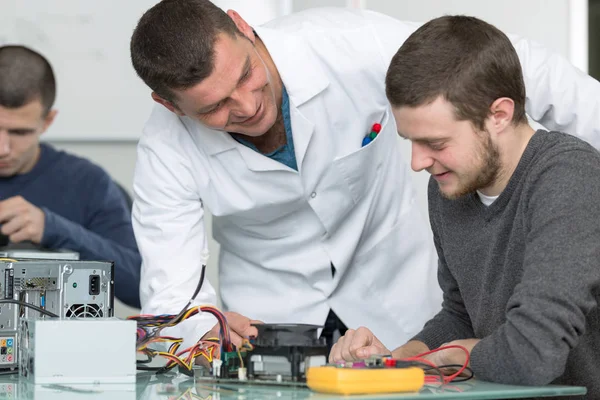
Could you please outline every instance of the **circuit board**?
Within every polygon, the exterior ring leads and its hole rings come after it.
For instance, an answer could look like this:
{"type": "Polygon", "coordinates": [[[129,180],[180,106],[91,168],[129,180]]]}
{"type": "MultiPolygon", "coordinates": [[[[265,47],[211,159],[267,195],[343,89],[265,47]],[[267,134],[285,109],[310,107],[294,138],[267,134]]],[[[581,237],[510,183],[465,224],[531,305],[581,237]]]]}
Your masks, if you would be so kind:
{"type": "Polygon", "coordinates": [[[269,385],[306,386],[306,370],[311,367],[326,365],[327,347],[323,340],[319,338],[317,333],[319,326],[300,324],[257,324],[258,337],[250,341],[250,349],[235,349],[235,351],[221,351],[219,358],[213,359],[210,365],[198,366],[193,367],[193,374],[195,378],[207,381],[236,382],[245,382],[249,381],[269,385]]]}
{"type": "Polygon", "coordinates": [[[194,377],[196,382],[200,383],[215,384],[238,384],[252,386],[252,385],[259,386],[283,387],[298,388],[304,388],[308,387],[305,381],[278,380],[256,379],[249,379],[241,380],[238,378],[216,378],[211,376],[207,376],[202,373],[199,375],[195,374],[194,377]]]}

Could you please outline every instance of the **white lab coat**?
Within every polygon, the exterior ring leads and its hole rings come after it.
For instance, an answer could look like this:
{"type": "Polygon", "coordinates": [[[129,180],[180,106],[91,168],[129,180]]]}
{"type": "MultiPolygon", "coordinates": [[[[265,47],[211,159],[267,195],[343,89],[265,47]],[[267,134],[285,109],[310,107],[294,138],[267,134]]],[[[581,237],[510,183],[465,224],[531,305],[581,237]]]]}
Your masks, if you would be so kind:
{"type": "MultiPolygon", "coordinates": [[[[220,244],[220,290],[225,308],[268,322],[323,323],[331,307],[348,327],[368,326],[390,348],[403,344],[421,329],[424,323],[441,308],[441,295],[436,278],[436,255],[432,243],[430,230],[419,210],[409,174],[409,161],[400,157],[394,119],[385,96],[384,79],[391,57],[418,25],[395,20],[372,12],[343,9],[316,9],[278,19],[256,30],[270,52],[289,94],[292,132],[298,168],[297,172],[236,142],[226,133],[210,130],[187,117],[180,118],[157,104],[146,126],[139,144],[134,183],[135,195],[133,226],[143,259],[141,287],[143,314],[177,313],[187,302],[197,285],[201,264],[201,253],[206,244],[204,209],[213,214],[213,236],[220,244]],[[381,134],[365,148],[360,143],[375,121],[382,124],[381,134]],[[330,267],[332,262],[337,271],[333,279],[330,267]]],[[[527,113],[547,127],[581,134],[599,148],[600,142],[600,85],[571,66],[566,60],[528,42],[513,39],[523,63],[528,96],[527,113]]],[[[196,340],[216,322],[210,316],[198,316],[174,332],[190,341],[196,340]]],[[[214,288],[206,281],[196,303],[216,303],[214,288]]]]}

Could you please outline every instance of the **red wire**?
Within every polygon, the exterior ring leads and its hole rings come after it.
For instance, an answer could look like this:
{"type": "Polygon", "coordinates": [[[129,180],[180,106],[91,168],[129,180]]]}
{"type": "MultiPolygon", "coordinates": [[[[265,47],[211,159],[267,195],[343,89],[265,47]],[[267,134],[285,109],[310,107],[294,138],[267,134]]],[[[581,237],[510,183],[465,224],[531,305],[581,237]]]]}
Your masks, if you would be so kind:
{"type": "Polygon", "coordinates": [[[432,367],[433,368],[437,368],[437,366],[432,362],[426,359],[421,358],[418,356],[414,356],[416,357],[411,357],[403,359],[401,360],[404,361],[415,361],[426,364],[432,367]]]}
{"type": "MultiPolygon", "coordinates": [[[[437,368],[437,366],[429,360],[417,357],[410,357],[408,358],[402,359],[402,361],[414,361],[428,365],[432,367],[433,368],[437,368]]],[[[426,376],[425,378],[425,382],[428,383],[441,383],[438,376],[426,376]]]]}
{"type": "Polygon", "coordinates": [[[403,359],[401,361],[417,361],[431,366],[437,369],[437,366],[428,360],[421,358],[427,355],[440,351],[449,349],[456,348],[463,350],[466,354],[466,358],[465,362],[461,368],[455,373],[451,375],[444,377],[444,382],[445,384],[449,383],[456,378],[466,369],[469,364],[470,360],[470,353],[465,347],[457,345],[448,345],[416,355],[416,356],[403,359]]]}

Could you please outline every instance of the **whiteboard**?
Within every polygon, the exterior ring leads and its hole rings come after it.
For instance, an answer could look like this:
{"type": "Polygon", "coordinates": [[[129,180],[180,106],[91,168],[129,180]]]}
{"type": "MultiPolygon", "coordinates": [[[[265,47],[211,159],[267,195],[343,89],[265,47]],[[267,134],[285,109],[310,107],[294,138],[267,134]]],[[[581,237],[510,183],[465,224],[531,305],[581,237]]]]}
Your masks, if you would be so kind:
{"type": "MultiPolygon", "coordinates": [[[[130,62],[129,41],[136,24],[144,12],[158,2],[157,0],[0,0],[0,44],[18,44],[30,47],[44,55],[53,67],[57,82],[57,99],[55,105],[59,115],[43,138],[48,140],[91,141],[129,141],[138,139],[154,104],[150,96],[150,91],[136,74],[130,62]]],[[[260,24],[278,15],[280,0],[225,1],[214,1],[219,7],[236,9],[248,22],[260,24]]]]}

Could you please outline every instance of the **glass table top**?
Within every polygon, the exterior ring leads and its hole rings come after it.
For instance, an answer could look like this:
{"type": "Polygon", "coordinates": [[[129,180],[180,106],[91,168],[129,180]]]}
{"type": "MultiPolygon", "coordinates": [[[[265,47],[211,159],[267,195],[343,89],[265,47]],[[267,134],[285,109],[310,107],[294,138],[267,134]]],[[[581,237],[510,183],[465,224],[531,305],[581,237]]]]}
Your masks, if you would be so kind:
{"type": "Polygon", "coordinates": [[[0,376],[0,399],[42,399],[46,400],[95,399],[126,400],[153,399],[176,400],[174,399],[234,400],[270,399],[277,400],[293,400],[382,399],[510,399],[549,396],[584,395],[586,391],[585,387],[563,386],[551,386],[535,387],[504,385],[474,380],[448,385],[427,385],[417,393],[388,394],[384,395],[357,395],[347,396],[316,393],[304,387],[266,385],[231,383],[215,383],[192,378],[181,374],[172,374],[158,375],[151,373],[139,372],[136,384],[84,385],[34,385],[22,380],[16,375],[0,376]]]}

